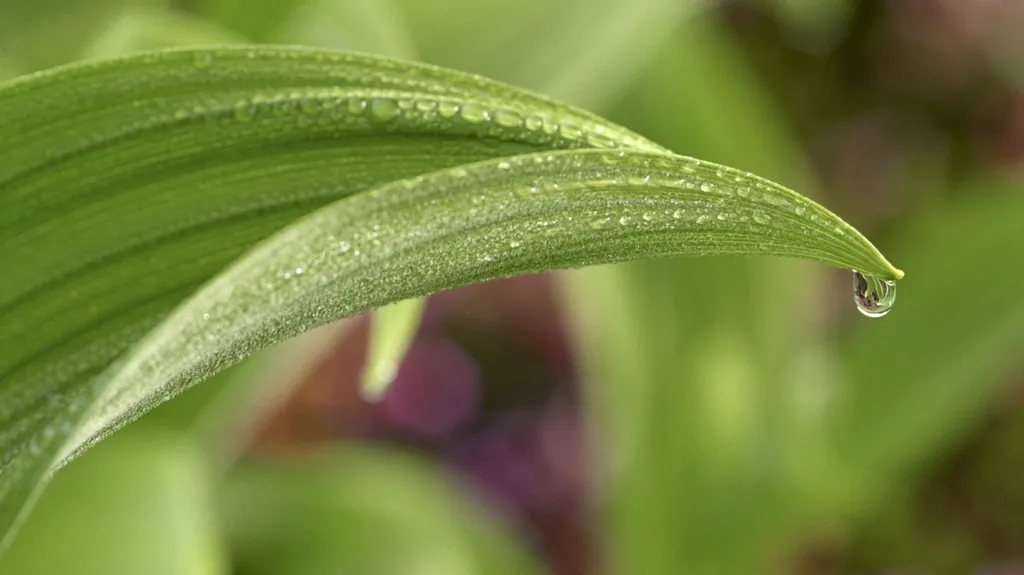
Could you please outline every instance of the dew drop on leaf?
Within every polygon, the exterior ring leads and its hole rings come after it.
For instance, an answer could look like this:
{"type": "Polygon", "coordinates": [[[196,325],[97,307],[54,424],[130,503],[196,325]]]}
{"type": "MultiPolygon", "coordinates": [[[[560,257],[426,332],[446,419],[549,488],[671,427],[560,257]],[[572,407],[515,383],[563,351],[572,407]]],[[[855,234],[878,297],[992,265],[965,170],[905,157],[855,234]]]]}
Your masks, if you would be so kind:
{"type": "Polygon", "coordinates": [[[894,305],[896,296],[895,287],[895,282],[881,279],[853,271],[853,284],[854,300],[859,311],[867,317],[876,318],[886,315],[894,305]]]}
{"type": "Polygon", "coordinates": [[[210,67],[213,61],[213,57],[212,54],[204,52],[197,52],[193,58],[194,65],[198,68],[202,69],[210,67]]]}
{"type": "Polygon", "coordinates": [[[522,117],[516,112],[508,110],[499,110],[495,113],[494,118],[495,122],[499,125],[505,127],[513,128],[522,126],[524,121],[522,117]]]}
{"type": "Polygon", "coordinates": [[[438,111],[441,117],[448,119],[454,117],[458,113],[460,108],[456,103],[443,101],[438,103],[438,111]]]}
{"type": "Polygon", "coordinates": [[[461,108],[461,116],[464,121],[471,123],[478,123],[490,120],[490,111],[480,105],[474,104],[467,104],[461,108]]]}
{"type": "Polygon", "coordinates": [[[370,105],[370,112],[373,119],[380,122],[386,122],[396,118],[399,113],[399,108],[396,102],[390,99],[381,99],[373,99],[370,105]]]}

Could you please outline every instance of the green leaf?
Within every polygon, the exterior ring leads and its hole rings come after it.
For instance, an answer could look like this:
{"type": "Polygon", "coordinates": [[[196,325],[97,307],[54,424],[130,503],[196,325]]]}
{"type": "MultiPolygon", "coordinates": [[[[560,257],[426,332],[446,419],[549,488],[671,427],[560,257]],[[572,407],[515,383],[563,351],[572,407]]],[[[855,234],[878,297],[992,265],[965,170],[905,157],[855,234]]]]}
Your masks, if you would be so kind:
{"type": "Polygon", "coordinates": [[[56,477],[16,542],[0,561],[0,571],[7,575],[28,575],[41,573],[131,575],[142,573],[157,575],[212,575],[230,572],[228,558],[217,527],[208,472],[201,453],[175,436],[132,429],[128,434],[119,435],[74,463],[56,477]]]}
{"type": "Polygon", "coordinates": [[[85,44],[98,33],[109,20],[125,9],[152,7],[167,4],[166,0],[39,0],[35,1],[3,0],[0,4],[0,61],[13,72],[23,74],[67,62],[77,56],[85,44]]]}
{"type": "Polygon", "coordinates": [[[297,43],[325,48],[357,50],[396,57],[412,59],[416,54],[416,50],[403,22],[400,9],[390,0],[306,0],[294,7],[292,13],[273,35],[273,41],[283,43],[297,43]]]}
{"type": "Polygon", "coordinates": [[[620,90],[651,57],[679,23],[706,4],[701,0],[519,0],[515,3],[497,0],[395,0],[402,10],[420,56],[427,61],[483,74],[549,94],[574,104],[596,109],[614,100],[620,90]]]}
{"type": "Polygon", "coordinates": [[[367,360],[362,377],[362,394],[369,401],[376,401],[382,398],[395,378],[400,364],[416,335],[426,302],[426,298],[417,298],[403,301],[380,308],[374,312],[372,319],[367,360]]]}
{"type": "Polygon", "coordinates": [[[255,574],[384,573],[425,574],[445,573],[518,575],[544,572],[537,562],[514,545],[509,531],[455,489],[455,481],[425,461],[393,450],[350,448],[245,464],[228,475],[219,498],[225,528],[240,572],[255,574]]]}
{"type": "Polygon", "coordinates": [[[768,254],[815,259],[888,278],[902,276],[861,235],[827,210],[787,189],[746,173],[668,153],[643,138],[585,112],[477,76],[368,56],[281,47],[165,52],[71,67],[27,77],[0,89],[0,265],[6,271],[0,293],[0,445],[5,482],[0,487],[0,529],[7,533],[48,469],[138,414],[262,347],[341,317],[471,282],[522,273],[663,255],[768,254]],[[222,269],[258,243],[258,247],[218,276],[222,269]],[[620,150],[576,150],[589,145],[620,150]]]}
{"type": "Polygon", "coordinates": [[[109,22],[99,35],[88,44],[81,55],[83,59],[94,59],[115,57],[141,51],[192,45],[211,45],[241,43],[245,42],[244,38],[205,20],[169,9],[136,9],[127,10],[109,22]]]}

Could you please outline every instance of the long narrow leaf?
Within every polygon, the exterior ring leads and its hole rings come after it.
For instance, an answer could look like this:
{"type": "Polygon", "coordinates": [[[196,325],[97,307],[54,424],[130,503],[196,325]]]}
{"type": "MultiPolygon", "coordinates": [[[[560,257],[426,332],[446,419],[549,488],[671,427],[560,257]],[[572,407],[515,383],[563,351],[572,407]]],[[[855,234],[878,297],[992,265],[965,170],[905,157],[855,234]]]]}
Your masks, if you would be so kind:
{"type": "Polygon", "coordinates": [[[0,295],[0,529],[7,534],[49,468],[148,408],[266,345],[340,317],[470,282],[534,271],[673,254],[772,254],[816,259],[890,279],[901,276],[860,234],[823,208],[785,188],[748,174],[668,153],[653,143],[588,113],[477,76],[368,56],[279,47],[165,52],[66,68],[25,78],[0,89],[0,295]],[[215,278],[225,266],[287,224],[299,220],[215,278]]]}

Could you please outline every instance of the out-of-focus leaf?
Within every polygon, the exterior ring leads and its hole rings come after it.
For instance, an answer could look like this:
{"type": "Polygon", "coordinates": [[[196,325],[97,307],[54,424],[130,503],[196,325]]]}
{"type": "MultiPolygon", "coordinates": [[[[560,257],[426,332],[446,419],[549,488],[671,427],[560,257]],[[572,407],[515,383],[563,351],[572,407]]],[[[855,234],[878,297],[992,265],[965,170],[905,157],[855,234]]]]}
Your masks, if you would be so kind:
{"type": "Polygon", "coordinates": [[[591,109],[602,109],[654,55],[679,22],[706,3],[702,0],[524,0],[518,2],[459,0],[398,0],[420,56],[426,61],[480,73],[530,88],[591,109]]]}
{"type": "Polygon", "coordinates": [[[29,77],[0,88],[0,251],[6,282],[0,286],[0,422],[5,481],[0,487],[0,525],[7,533],[47,469],[115,427],[261,347],[343,316],[466,283],[540,270],[675,254],[769,254],[811,258],[893,279],[901,276],[857,231],[814,202],[756,176],[672,154],[642,138],[585,112],[474,75],[366,56],[280,47],[165,52],[66,68],[29,77]],[[339,198],[345,198],[296,223],[213,280],[225,265],[293,220],[339,198]],[[525,153],[587,146],[621,149],[525,153]],[[432,174],[381,185],[434,170],[432,174]]]}
{"type": "Polygon", "coordinates": [[[246,41],[243,37],[208,21],[176,11],[167,9],[133,9],[123,13],[109,23],[96,38],[87,45],[82,54],[83,58],[105,58],[119,56],[141,51],[190,45],[236,44],[246,41]]]}
{"type": "Polygon", "coordinates": [[[415,59],[417,52],[405,24],[400,10],[392,0],[306,0],[297,4],[288,18],[272,36],[273,41],[285,43],[298,43],[326,48],[357,50],[402,58],[415,59]]]}
{"type": "Polygon", "coordinates": [[[168,0],[0,0],[0,59],[5,61],[12,74],[22,74],[71,61],[79,55],[83,46],[96,35],[109,20],[127,8],[166,5],[168,0]]]}
{"type": "Polygon", "coordinates": [[[402,359],[405,355],[415,336],[425,307],[426,298],[417,298],[403,301],[380,308],[373,313],[367,362],[362,375],[362,393],[368,400],[375,401],[383,397],[388,387],[395,379],[402,359]]]}
{"type": "Polygon", "coordinates": [[[855,7],[854,3],[849,0],[761,0],[773,7],[775,17],[785,29],[791,41],[808,51],[821,54],[831,51],[843,38],[850,24],[855,7]]]}
{"type": "Polygon", "coordinates": [[[1011,261],[1024,245],[1024,183],[1007,181],[970,184],[970,199],[943,208],[901,228],[895,249],[914,270],[914,280],[901,283],[898,308],[883,323],[862,326],[843,348],[851,383],[844,399],[846,410],[836,429],[840,449],[850,468],[850,479],[875,476],[877,487],[889,485],[894,477],[903,477],[978,421],[1013,367],[1020,366],[1019,352],[1024,345],[1024,270],[1011,261]]]}
{"type": "Polygon", "coordinates": [[[251,574],[398,573],[413,575],[527,574],[544,572],[537,562],[523,553],[510,539],[508,533],[455,489],[454,481],[420,459],[393,451],[362,448],[245,464],[228,477],[220,498],[225,524],[240,572],[251,574]]]}
{"type": "MultiPolygon", "coordinates": [[[[817,280],[798,262],[705,260],[699,261],[663,260],[584,270],[571,275],[567,301],[575,309],[576,334],[584,353],[593,433],[614,448],[605,507],[611,572],[750,572],[762,570],[765,549],[793,525],[805,502],[789,498],[802,487],[801,468],[793,460],[796,451],[812,445],[816,434],[803,427],[806,444],[792,444],[790,426],[807,419],[794,403],[790,381],[797,350],[807,335],[807,297],[817,280]]],[[[772,174],[777,178],[807,187],[799,150],[764,91],[746,67],[722,26],[712,19],[696,18],[687,21],[611,112],[620,121],[676,149],[772,174]]],[[[802,454],[815,461],[821,448],[802,454]]]]}
{"type": "Polygon", "coordinates": [[[14,546],[0,560],[0,571],[6,575],[74,574],[136,575],[142,573],[157,575],[209,575],[229,573],[227,558],[218,532],[203,457],[186,444],[169,435],[137,432],[133,430],[110,441],[69,466],[58,475],[39,503],[14,546]]]}
{"type": "Polygon", "coordinates": [[[188,7],[195,13],[256,42],[270,42],[279,29],[306,0],[189,0],[188,7]]]}

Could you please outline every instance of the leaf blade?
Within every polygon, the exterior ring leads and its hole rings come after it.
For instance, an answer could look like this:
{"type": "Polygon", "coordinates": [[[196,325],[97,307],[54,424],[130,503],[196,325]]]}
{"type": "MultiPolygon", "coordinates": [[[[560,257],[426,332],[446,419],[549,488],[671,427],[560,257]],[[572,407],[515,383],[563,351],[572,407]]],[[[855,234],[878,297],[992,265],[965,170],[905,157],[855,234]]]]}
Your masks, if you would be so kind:
{"type": "Polygon", "coordinates": [[[73,442],[84,445],[127,411],[125,404],[154,404],[157,398],[124,397],[135,384],[147,390],[184,386],[226,366],[262,346],[341,317],[461,285],[530,272],[669,255],[777,255],[808,258],[888,277],[898,273],[866,243],[845,245],[833,234],[844,226],[851,237],[860,235],[828,211],[780,186],[756,178],[765,194],[748,206],[740,196],[727,196],[736,202],[716,213],[705,189],[732,184],[740,172],[687,158],[652,153],[581,150],[487,161],[398,182],[336,202],[283,231],[223,273],[164,322],[114,375],[104,400],[109,415],[94,417],[73,442]],[[830,219],[819,227],[788,228],[784,215],[800,207],[830,219]],[[194,342],[203,342],[203,350],[194,349],[194,342]]]}
{"type": "MultiPolygon", "coordinates": [[[[790,191],[750,175],[679,156],[591,114],[478,76],[376,57],[301,49],[240,47],[208,50],[174,50],[38,73],[0,88],[0,263],[9,274],[0,286],[0,447],[6,456],[0,488],[0,525],[7,535],[58,451],[58,461],[157,402],[258,347],[334,318],[464,283],[517,273],[670,253],[770,253],[811,257],[885,276],[898,274],[867,240],[829,212],[790,191]],[[191,315],[223,295],[232,300],[231,281],[254,280],[246,289],[312,274],[297,261],[264,277],[253,266],[278,250],[323,238],[302,233],[336,225],[337,239],[359,229],[366,253],[380,255],[370,267],[335,269],[345,282],[287,301],[320,306],[299,311],[271,298],[275,318],[254,311],[255,322],[188,340],[177,321],[218,323],[216,308],[191,315]],[[653,209],[665,225],[689,220],[671,214],[700,207],[711,226],[734,215],[762,232],[707,237],[668,228],[653,233],[634,233],[653,209]],[[230,262],[276,231],[320,207],[312,217],[263,246],[163,322],[176,306],[230,262]],[[149,380],[134,378],[149,359],[168,351],[167,359],[149,380]],[[212,341],[251,328],[265,336],[258,340],[212,341]],[[513,241],[531,245],[497,261],[486,261],[489,252],[513,248],[513,241]],[[342,303],[324,301],[343,285],[361,294],[342,303]],[[64,442],[86,409],[99,404],[70,442],[64,442]],[[538,217],[590,217],[560,227],[538,217]],[[619,147],[623,152],[572,152],[584,147],[619,147]],[[124,353],[157,325],[162,326],[130,355],[124,353]],[[564,150],[548,155],[522,156],[539,150],[564,150]],[[749,198],[736,186],[749,182],[749,198]]],[[[356,254],[356,239],[349,236],[347,254],[356,254]]]]}

